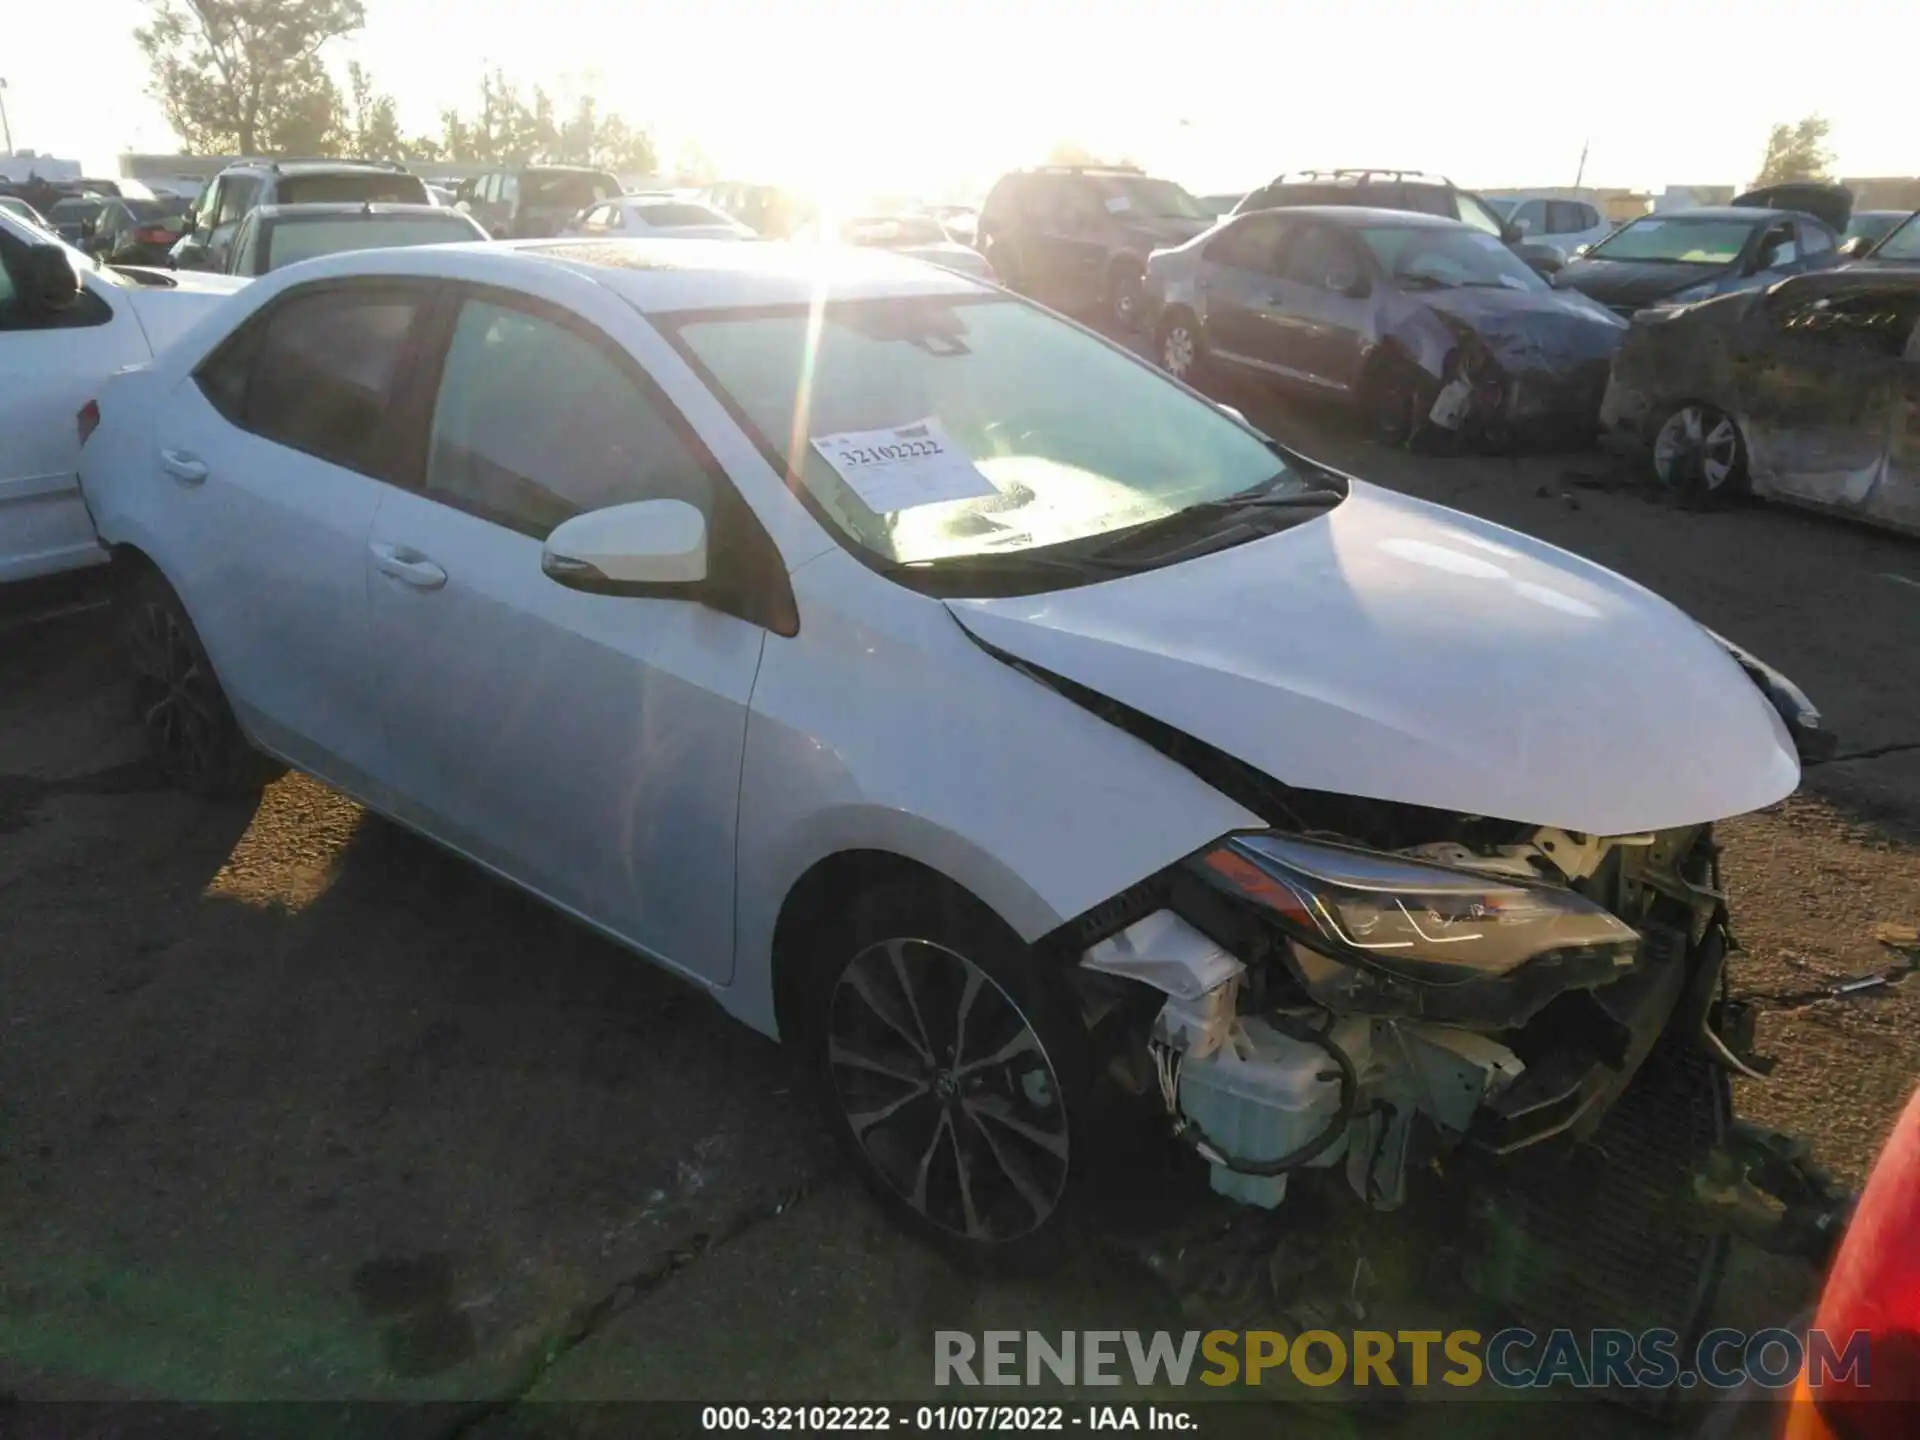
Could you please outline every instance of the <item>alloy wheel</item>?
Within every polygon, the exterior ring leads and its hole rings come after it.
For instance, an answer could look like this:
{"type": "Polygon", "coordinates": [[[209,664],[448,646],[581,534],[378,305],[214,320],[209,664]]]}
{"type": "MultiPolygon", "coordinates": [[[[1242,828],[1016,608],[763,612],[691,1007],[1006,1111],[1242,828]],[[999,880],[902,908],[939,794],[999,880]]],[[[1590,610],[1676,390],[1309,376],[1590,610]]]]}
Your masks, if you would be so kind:
{"type": "Polygon", "coordinates": [[[1666,419],[1656,437],[1652,453],[1655,471],[1662,484],[1671,489],[1680,489],[1696,483],[1710,493],[1727,488],[1739,465],[1740,447],[1738,430],[1730,416],[1701,403],[1682,406],[1666,419]]]}
{"type": "Polygon", "coordinates": [[[128,631],[128,654],[134,673],[137,717],[152,747],[177,773],[207,775],[217,769],[224,712],[219,689],[175,610],[151,599],[142,605],[128,631]]]}
{"type": "Polygon", "coordinates": [[[1034,1026],[1007,992],[966,956],[932,941],[900,937],[876,942],[857,953],[843,970],[830,999],[827,1062],[843,1117],[866,1160],[884,1184],[930,1223],[964,1240],[987,1244],[1009,1243],[1042,1227],[1062,1201],[1069,1175],[1068,1117],[1058,1075],[1034,1026]]]}
{"type": "Polygon", "coordinates": [[[1168,328],[1163,337],[1161,349],[1163,366],[1176,379],[1188,380],[1192,372],[1197,348],[1192,332],[1186,324],[1177,322],[1168,328]]]}

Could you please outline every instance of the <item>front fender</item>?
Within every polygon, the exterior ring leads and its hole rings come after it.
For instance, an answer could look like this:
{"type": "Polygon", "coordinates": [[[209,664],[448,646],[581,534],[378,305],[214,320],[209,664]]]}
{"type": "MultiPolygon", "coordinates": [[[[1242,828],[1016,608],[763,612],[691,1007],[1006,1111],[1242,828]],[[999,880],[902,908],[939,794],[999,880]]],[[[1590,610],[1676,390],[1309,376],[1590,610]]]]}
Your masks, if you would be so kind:
{"type": "Polygon", "coordinates": [[[1233,829],[1258,826],[1262,821],[1164,756],[981,649],[938,601],[904,589],[837,549],[793,573],[801,619],[798,636],[769,638],[755,687],[745,746],[740,806],[735,979],[721,999],[736,1016],[774,1034],[771,965],[779,915],[796,882],[821,860],[846,850],[881,851],[920,863],[966,888],[1027,941],[1037,938],[1233,829]]]}

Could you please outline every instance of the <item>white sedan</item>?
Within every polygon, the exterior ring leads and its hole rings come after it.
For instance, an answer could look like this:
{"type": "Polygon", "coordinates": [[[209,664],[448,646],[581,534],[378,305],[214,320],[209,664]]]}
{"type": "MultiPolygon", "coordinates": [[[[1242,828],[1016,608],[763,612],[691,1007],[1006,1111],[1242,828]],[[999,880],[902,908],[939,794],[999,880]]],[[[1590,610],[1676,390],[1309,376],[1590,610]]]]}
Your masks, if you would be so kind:
{"type": "Polygon", "coordinates": [[[148,360],[157,348],[246,282],[223,277],[147,274],[143,283],[106,267],[10,212],[0,210],[0,582],[37,578],[105,562],[107,554],[96,541],[77,483],[77,412],[114,370],[148,360]]]}
{"type": "Polygon", "coordinates": [[[756,239],[756,231],[735,218],[703,202],[670,194],[638,194],[619,197],[586,208],[559,232],[564,235],[616,239],[756,239]]]}
{"type": "Polygon", "coordinates": [[[797,242],[815,244],[830,242],[853,246],[886,250],[983,280],[994,280],[992,267],[981,252],[955,239],[942,223],[931,214],[890,212],[839,218],[833,222],[813,221],[800,228],[793,237],[797,242]]]}
{"type": "Polygon", "coordinates": [[[1527,537],[1339,475],[1282,447],[1115,345],[993,286],[868,249],[760,244],[537,242],[338,254],[269,276],[154,362],[107,383],[81,478],[120,575],[130,669],[153,744],[183,786],[244,794],[282,762],[318,776],[700,986],[746,1024],[800,1046],[838,1139],[875,1194],[912,1229],[961,1253],[1015,1259],[1049,1248],[1090,1192],[1129,1176],[1128,1114],[1238,1201],[1281,1204],[1291,1170],[1338,1167],[1365,1203],[1397,1204],[1409,1159],[1474,1134],[1516,1151],[1597,1117],[1664,1029],[1696,1026],[1726,947],[1711,822],[1777,801],[1798,783],[1795,737],[1819,721],[1792,685],[1633,583],[1527,537]]]}

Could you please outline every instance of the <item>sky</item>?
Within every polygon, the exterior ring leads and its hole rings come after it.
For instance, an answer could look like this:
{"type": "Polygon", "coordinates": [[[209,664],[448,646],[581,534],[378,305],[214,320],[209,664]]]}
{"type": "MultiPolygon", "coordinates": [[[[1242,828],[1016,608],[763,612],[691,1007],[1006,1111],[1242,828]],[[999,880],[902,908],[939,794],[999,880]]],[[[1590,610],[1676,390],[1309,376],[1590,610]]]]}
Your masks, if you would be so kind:
{"type": "MultiPolygon", "coordinates": [[[[691,139],[732,179],[934,193],[978,186],[1067,139],[1103,155],[1125,155],[1202,193],[1247,188],[1285,169],[1358,165],[1427,169],[1478,189],[1572,185],[1586,147],[1585,184],[1657,189],[1669,184],[1743,184],[1757,169],[1771,124],[1816,112],[1829,118],[1839,174],[1920,175],[1920,130],[1913,125],[1912,0],[1606,0],[1581,6],[1526,0],[1349,0],[1316,6],[1251,0],[815,0],[805,6],[756,0],[465,0],[366,0],[367,29],[327,53],[337,72],[356,57],[397,100],[405,127],[437,135],[442,108],[476,109],[482,72],[497,64],[522,87],[565,97],[590,92],[631,122],[652,127],[667,162],[691,139]]],[[[1,90],[15,146],[80,160],[100,174],[121,150],[173,150],[131,33],[147,14],[145,0],[63,0],[15,7],[0,35],[1,90]]]]}

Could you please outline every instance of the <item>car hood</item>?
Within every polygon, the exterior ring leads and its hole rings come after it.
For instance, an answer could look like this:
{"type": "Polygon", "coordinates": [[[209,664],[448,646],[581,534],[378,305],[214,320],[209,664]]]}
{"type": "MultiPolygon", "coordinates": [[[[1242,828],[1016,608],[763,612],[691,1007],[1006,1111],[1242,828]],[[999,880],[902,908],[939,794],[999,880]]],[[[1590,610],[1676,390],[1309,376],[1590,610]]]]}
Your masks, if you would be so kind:
{"type": "Polygon", "coordinates": [[[1776,711],[1725,650],[1686,614],[1620,575],[1503,528],[1354,480],[1349,498],[1323,517],[1269,537],[1171,566],[1048,595],[946,602],[960,623],[988,646],[1108,696],[1242,760],[1289,785],[1611,836],[1655,830],[1743,813],[1789,795],[1800,778],[1794,745],[1776,711]]]}
{"type": "Polygon", "coordinates": [[[1619,349],[1628,323],[1581,293],[1464,287],[1419,293],[1418,300],[1468,326],[1508,370],[1557,370],[1609,358],[1619,349]]]}
{"type": "Polygon", "coordinates": [[[1615,261],[1586,256],[1569,264],[1554,277],[1557,286],[1576,290],[1608,306],[1649,305],[1700,283],[1723,280],[1732,267],[1661,262],[1615,261]]]}
{"type": "Polygon", "coordinates": [[[125,292],[152,348],[156,353],[204,316],[210,308],[251,283],[246,277],[188,271],[167,273],[174,283],[171,287],[136,287],[125,292]]]}

